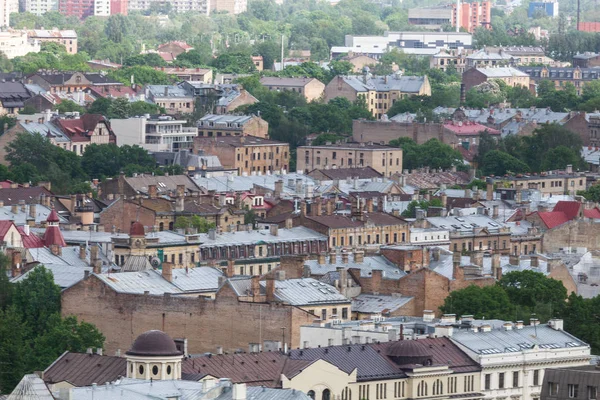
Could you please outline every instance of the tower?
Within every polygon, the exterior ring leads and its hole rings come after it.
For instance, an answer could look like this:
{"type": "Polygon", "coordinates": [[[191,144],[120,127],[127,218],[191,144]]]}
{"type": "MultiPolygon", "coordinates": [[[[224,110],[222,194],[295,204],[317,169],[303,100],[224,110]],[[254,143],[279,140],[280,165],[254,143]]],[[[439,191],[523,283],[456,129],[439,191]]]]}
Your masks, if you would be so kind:
{"type": "Polygon", "coordinates": [[[180,380],[183,354],[177,348],[172,338],[165,333],[159,330],[150,330],[137,337],[132,346],[126,353],[127,365],[127,377],[136,379],[171,380],[180,380]]]}
{"type": "Polygon", "coordinates": [[[53,208],[50,213],[47,219],[47,223],[46,230],[42,239],[45,246],[51,249],[53,253],[55,253],[55,249],[59,249],[66,246],[63,236],[60,230],[59,225],[60,220],[58,215],[55,209],[53,208]]]}

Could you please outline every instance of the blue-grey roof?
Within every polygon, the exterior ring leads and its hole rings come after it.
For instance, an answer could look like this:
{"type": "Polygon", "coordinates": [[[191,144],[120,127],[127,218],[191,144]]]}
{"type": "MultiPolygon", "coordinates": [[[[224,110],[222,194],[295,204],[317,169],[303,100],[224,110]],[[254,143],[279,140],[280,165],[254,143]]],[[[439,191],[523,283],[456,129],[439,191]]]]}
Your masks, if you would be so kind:
{"type": "MultiPolygon", "coordinates": [[[[312,278],[301,278],[297,279],[275,280],[275,290],[274,294],[277,299],[288,304],[298,306],[313,306],[323,304],[350,304],[350,300],[343,295],[334,287],[325,283],[312,278]]],[[[266,281],[260,281],[262,287],[266,287],[266,281]]]]}
{"type": "Polygon", "coordinates": [[[458,330],[453,333],[451,340],[465,347],[475,353],[481,355],[485,355],[505,353],[513,353],[531,349],[536,345],[541,349],[555,349],[581,347],[588,347],[588,345],[582,341],[562,330],[556,330],[549,326],[545,325],[540,325],[536,326],[525,326],[521,329],[503,330],[505,329],[493,329],[488,332],[474,332],[470,330],[458,330]]]}
{"type": "Polygon", "coordinates": [[[197,267],[195,268],[187,268],[189,269],[180,268],[172,270],[172,284],[186,292],[213,292],[217,290],[219,286],[219,277],[224,276],[223,272],[219,269],[211,267],[197,267]]]}
{"type": "Polygon", "coordinates": [[[348,253],[349,258],[348,263],[343,263],[342,260],[341,255],[336,255],[336,262],[332,264],[329,261],[329,254],[326,258],[326,264],[319,264],[318,260],[309,260],[305,261],[304,265],[309,268],[311,275],[317,276],[321,276],[331,272],[335,272],[337,268],[342,267],[346,269],[351,268],[358,268],[361,272],[361,277],[367,278],[371,276],[373,270],[381,270],[384,279],[398,280],[407,274],[397,266],[382,256],[370,256],[364,257],[364,261],[361,263],[354,262],[354,257],[352,253],[348,253]]]}
{"type": "Polygon", "coordinates": [[[57,126],[52,123],[47,121],[42,123],[36,121],[26,122],[21,120],[20,124],[24,130],[30,133],[37,133],[43,136],[47,136],[48,135],[57,142],[65,143],[71,141],[69,137],[62,132],[57,126]]]}
{"type": "MultiPolygon", "coordinates": [[[[68,288],[83,280],[86,271],[92,273],[93,268],[88,266],[82,267],[78,267],[65,264],[59,264],[45,263],[43,266],[53,274],[54,283],[64,289],[68,288]]],[[[36,267],[34,267],[25,273],[11,280],[12,283],[16,283],[26,279],[29,275],[36,267]]]]}
{"type": "Polygon", "coordinates": [[[241,245],[254,244],[259,242],[272,243],[280,243],[301,241],[310,240],[327,240],[327,236],[321,234],[303,226],[299,226],[288,229],[279,229],[276,236],[271,234],[270,229],[243,231],[224,232],[216,235],[215,239],[210,239],[208,234],[200,234],[200,248],[208,248],[216,246],[241,245]]]}
{"type": "MultiPolygon", "coordinates": [[[[27,204],[24,212],[19,205],[17,212],[13,214],[11,205],[6,205],[1,207],[0,208],[0,220],[8,220],[12,221],[19,226],[27,224],[27,220],[31,220],[29,207],[27,204]]],[[[40,204],[36,204],[36,208],[35,221],[36,225],[40,225],[43,223],[45,223],[51,211],[51,208],[44,206],[40,204]]],[[[66,223],[69,221],[67,219],[59,215],[60,223],[66,223]]],[[[15,200],[14,204],[18,203],[15,200]]]]}
{"type": "Polygon", "coordinates": [[[166,293],[175,294],[181,294],[182,290],[177,287],[163,278],[160,271],[152,270],[137,272],[126,272],[111,274],[95,274],[95,276],[101,280],[118,293],[143,294],[146,290],[152,295],[162,295],[166,293]]]}
{"type": "Polygon", "coordinates": [[[352,312],[366,313],[371,314],[379,314],[388,312],[392,312],[409,303],[414,297],[393,296],[379,295],[362,294],[352,299],[352,312]]]}
{"type": "Polygon", "coordinates": [[[401,76],[397,74],[386,76],[376,76],[370,77],[365,80],[363,76],[342,76],[343,80],[354,89],[359,92],[366,92],[371,90],[384,92],[385,91],[400,91],[406,93],[418,93],[421,89],[425,82],[426,78],[425,76],[401,76]]]}
{"type": "Polygon", "coordinates": [[[506,225],[485,215],[468,215],[464,216],[431,217],[427,217],[427,220],[432,226],[440,228],[447,229],[452,232],[472,232],[474,228],[487,228],[490,232],[497,231],[506,225]]]}
{"type": "Polygon", "coordinates": [[[155,97],[161,98],[166,97],[176,98],[181,97],[194,97],[187,90],[179,85],[146,85],[146,91],[150,96],[155,97]],[[165,96],[165,89],[167,89],[167,96],[165,96]]]}
{"type": "Polygon", "coordinates": [[[252,116],[240,115],[223,115],[207,114],[198,121],[198,126],[208,126],[208,123],[212,123],[218,126],[223,123],[225,126],[229,126],[229,124],[238,124],[243,125],[252,119],[252,116]]]}
{"type": "Polygon", "coordinates": [[[509,67],[492,67],[490,68],[476,68],[476,70],[484,75],[489,78],[494,79],[492,78],[515,77],[525,77],[529,76],[527,73],[515,68],[509,67]]]}
{"type": "Polygon", "coordinates": [[[35,374],[27,374],[20,381],[12,392],[7,398],[7,400],[21,400],[25,399],[32,400],[50,400],[54,399],[50,391],[43,380],[35,374]]]}

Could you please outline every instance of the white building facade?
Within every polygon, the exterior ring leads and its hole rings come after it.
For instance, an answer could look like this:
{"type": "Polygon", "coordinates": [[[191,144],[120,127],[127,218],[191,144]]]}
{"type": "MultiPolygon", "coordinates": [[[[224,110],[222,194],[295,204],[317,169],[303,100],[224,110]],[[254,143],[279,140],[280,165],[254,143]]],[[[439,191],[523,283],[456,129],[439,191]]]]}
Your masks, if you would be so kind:
{"type": "Polygon", "coordinates": [[[0,53],[5,54],[8,59],[14,59],[12,58],[23,56],[31,52],[36,53],[40,51],[40,42],[36,40],[29,40],[26,31],[15,31],[11,30],[0,32],[0,53]]]}

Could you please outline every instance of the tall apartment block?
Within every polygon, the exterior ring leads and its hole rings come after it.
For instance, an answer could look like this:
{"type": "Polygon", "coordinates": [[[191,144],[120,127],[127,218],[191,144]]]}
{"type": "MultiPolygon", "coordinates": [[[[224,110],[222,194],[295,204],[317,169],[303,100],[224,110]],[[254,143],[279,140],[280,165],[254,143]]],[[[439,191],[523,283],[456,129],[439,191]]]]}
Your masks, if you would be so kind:
{"type": "Polygon", "coordinates": [[[483,27],[487,29],[491,29],[491,1],[484,1],[482,2],[476,2],[470,3],[460,2],[458,10],[458,24],[457,21],[457,5],[453,3],[452,10],[452,25],[456,27],[457,25],[469,32],[473,33],[477,27],[483,27]]]}
{"type": "Polygon", "coordinates": [[[19,12],[19,0],[0,0],[0,27],[10,27],[10,14],[19,12]]]}

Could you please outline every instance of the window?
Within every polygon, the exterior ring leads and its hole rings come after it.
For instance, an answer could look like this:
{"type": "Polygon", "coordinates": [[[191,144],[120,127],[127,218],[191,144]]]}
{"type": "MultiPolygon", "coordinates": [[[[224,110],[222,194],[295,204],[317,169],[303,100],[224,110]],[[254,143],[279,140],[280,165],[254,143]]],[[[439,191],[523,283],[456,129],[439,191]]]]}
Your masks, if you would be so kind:
{"type": "Polygon", "coordinates": [[[534,370],[533,373],[533,384],[534,386],[538,386],[539,384],[539,370],[534,370]]]}
{"type": "Polygon", "coordinates": [[[588,400],[596,400],[597,398],[597,387],[595,386],[588,386],[587,389],[588,396],[588,400]]]}
{"type": "Polygon", "coordinates": [[[519,373],[518,371],[514,371],[513,374],[513,388],[515,388],[519,387],[519,373]]]}
{"type": "Polygon", "coordinates": [[[558,383],[552,382],[548,382],[548,392],[550,396],[555,396],[558,394],[558,390],[559,388],[558,383]]]}
{"type": "Polygon", "coordinates": [[[352,400],[352,392],[350,388],[346,387],[342,392],[341,400],[352,400]]]}
{"type": "Polygon", "coordinates": [[[443,394],[443,385],[442,381],[438,379],[435,382],[433,385],[433,395],[438,395],[443,394]]]}
{"type": "Polygon", "coordinates": [[[568,384],[568,394],[569,398],[577,398],[578,396],[578,384],[568,384]]]}
{"type": "Polygon", "coordinates": [[[322,312],[321,318],[322,320],[326,320],[327,318],[327,311],[326,309],[322,309],[321,314],[322,312]]]}
{"type": "Polygon", "coordinates": [[[503,373],[499,373],[499,378],[498,387],[499,389],[503,389],[505,384],[504,382],[505,374],[503,373]]]}
{"type": "Polygon", "coordinates": [[[394,397],[397,398],[404,397],[404,387],[405,383],[403,382],[395,382],[394,385],[394,397]]]}
{"type": "Polygon", "coordinates": [[[485,377],[485,390],[490,390],[491,388],[491,374],[486,374],[485,377]]]}
{"type": "Polygon", "coordinates": [[[386,399],[387,397],[387,393],[386,395],[387,389],[387,383],[376,384],[376,399],[386,399]]]}
{"type": "Polygon", "coordinates": [[[342,307],[342,319],[348,319],[348,308],[344,307],[343,309],[342,307]]]}
{"type": "Polygon", "coordinates": [[[417,395],[418,397],[427,396],[427,383],[423,380],[418,384],[417,391],[417,395]]]}
{"type": "Polygon", "coordinates": [[[369,400],[369,386],[371,385],[359,385],[359,399],[362,400],[369,400]]]}

